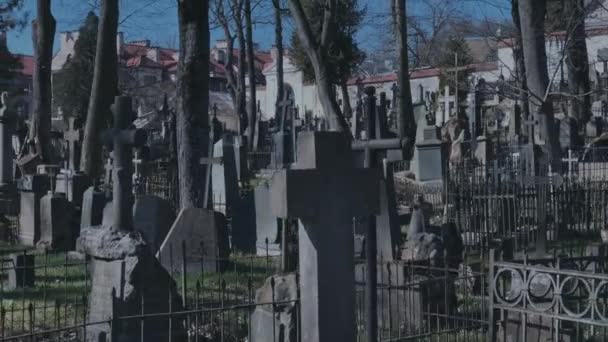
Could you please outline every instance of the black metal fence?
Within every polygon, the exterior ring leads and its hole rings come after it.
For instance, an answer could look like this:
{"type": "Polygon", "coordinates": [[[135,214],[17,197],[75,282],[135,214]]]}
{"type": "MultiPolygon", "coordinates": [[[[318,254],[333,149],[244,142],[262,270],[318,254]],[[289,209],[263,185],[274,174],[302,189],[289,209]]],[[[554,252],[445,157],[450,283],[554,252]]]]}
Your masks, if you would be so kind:
{"type": "Polygon", "coordinates": [[[0,336],[3,340],[11,336],[30,334],[35,331],[44,331],[62,328],[66,326],[82,324],[86,321],[87,307],[87,300],[91,283],[87,259],[75,258],[75,254],[61,253],[53,253],[27,250],[15,251],[1,255],[0,284],[0,336]]]}
{"type": "MultiPolygon", "coordinates": [[[[487,283],[482,264],[466,260],[459,267],[451,268],[446,261],[443,266],[434,266],[429,262],[410,262],[400,261],[380,262],[378,266],[378,341],[487,341],[486,337],[488,320],[486,287],[487,283]]],[[[362,263],[356,266],[358,341],[366,341],[365,323],[366,315],[365,300],[366,266],[362,263]]]]}
{"type": "Polygon", "coordinates": [[[608,340],[608,280],[606,255],[596,256],[530,259],[526,255],[523,260],[513,261],[497,261],[490,257],[490,299],[492,328],[490,340],[510,342],[547,341],[555,342],[568,341],[579,342],[608,340]]]}
{"type": "Polygon", "coordinates": [[[460,227],[465,245],[472,249],[490,249],[493,241],[511,237],[515,241],[516,249],[522,250],[534,244],[538,239],[541,231],[546,231],[546,240],[598,238],[601,230],[608,225],[608,166],[577,164],[576,173],[565,171],[563,175],[553,173],[546,167],[537,169],[536,176],[531,176],[515,161],[504,163],[495,162],[485,165],[474,164],[451,170],[448,185],[449,218],[460,227]]]}

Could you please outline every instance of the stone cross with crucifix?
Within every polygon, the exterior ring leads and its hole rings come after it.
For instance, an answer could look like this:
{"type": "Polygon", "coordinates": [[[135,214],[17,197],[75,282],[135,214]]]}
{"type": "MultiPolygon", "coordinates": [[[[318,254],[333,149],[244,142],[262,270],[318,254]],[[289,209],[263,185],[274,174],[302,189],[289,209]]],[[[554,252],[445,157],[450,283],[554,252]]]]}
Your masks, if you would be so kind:
{"type": "Polygon", "coordinates": [[[301,132],[297,143],[298,158],[291,168],[277,171],[271,181],[271,203],[273,214],[279,218],[299,218],[299,246],[302,330],[302,340],[311,342],[328,341],[355,341],[355,307],[354,250],[353,218],[377,213],[379,209],[378,181],[380,177],[375,169],[355,169],[349,139],[340,132],[301,132]]]}
{"type": "Polygon", "coordinates": [[[107,146],[113,150],[113,204],[113,223],[111,229],[115,230],[132,231],[133,227],[132,209],[134,200],[132,190],[133,158],[133,148],[143,146],[147,140],[147,133],[143,130],[132,128],[132,123],[135,118],[135,114],[132,109],[132,98],[124,96],[117,96],[113,105],[114,119],[114,128],[104,131],[104,140],[107,146]]]}
{"type": "Polygon", "coordinates": [[[68,162],[68,168],[75,171],[78,167],[80,158],[80,148],[79,143],[81,139],[81,133],[79,129],[75,127],[76,119],[77,118],[71,117],[68,120],[69,123],[68,130],[64,132],[64,139],[67,143],[68,153],[69,153],[68,162]]]}

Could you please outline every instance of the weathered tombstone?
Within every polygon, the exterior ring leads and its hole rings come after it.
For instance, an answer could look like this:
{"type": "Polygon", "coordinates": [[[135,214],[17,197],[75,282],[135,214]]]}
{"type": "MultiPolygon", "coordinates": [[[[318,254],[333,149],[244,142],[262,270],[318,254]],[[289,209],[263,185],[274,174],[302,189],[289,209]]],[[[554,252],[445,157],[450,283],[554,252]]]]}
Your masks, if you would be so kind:
{"type": "Polygon", "coordinates": [[[292,169],[279,171],[273,175],[271,185],[271,200],[273,213],[280,218],[300,218],[299,241],[301,320],[302,340],[314,342],[325,341],[355,341],[355,326],[354,241],[352,230],[353,217],[375,214],[379,211],[378,186],[379,175],[375,169],[355,169],[349,142],[345,136],[338,132],[303,132],[299,134],[297,160],[292,169]]]}
{"type": "Polygon", "coordinates": [[[4,187],[13,183],[14,164],[13,160],[12,139],[14,128],[14,122],[15,118],[8,112],[8,93],[4,92],[0,96],[2,107],[0,110],[0,187],[4,187]]]}
{"type": "MultiPolygon", "coordinates": [[[[89,322],[106,322],[115,314],[122,316],[141,314],[144,306],[144,313],[178,311],[182,309],[182,302],[174,281],[154,256],[140,233],[133,231],[133,197],[131,185],[133,168],[132,161],[132,148],[145,142],[146,135],[142,131],[129,129],[134,117],[131,107],[131,99],[127,97],[116,97],[114,108],[114,120],[115,128],[106,133],[105,139],[111,138],[114,151],[113,180],[113,219],[110,226],[83,228],[77,243],[77,251],[91,255],[92,281],[87,318],[89,322]]],[[[185,331],[175,318],[148,318],[146,322],[146,329],[142,332],[140,323],[132,322],[123,322],[118,327],[112,326],[108,323],[90,325],[86,332],[86,341],[98,341],[101,335],[108,335],[112,332],[126,341],[145,340],[168,340],[170,335],[177,340],[184,339],[185,331]]]]}
{"type": "Polygon", "coordinates": [[[10,263],[8,270],[8,283],[7,285],[8,289],[13,289],[27,287],[31,287],[35,285],[35,255],[23,253],[10,254],[9,257],[6,261],[10,263]]]}
{"type": "Polygon", "coordinates": [[[256,237],[256,247],[257,255],[263,256],[268,254],[273,256],[280,255],[281,251],[279,237],[279,220],[272,212],[270,205],[270,189],[268,184],[264,182],[256,187],[254,191],[255,217],[256,237]]]}
{"type": "Polygon", "coordinates": [[[297,278],[295,274],[286,274],[288,275],[274,276],[268,278],[262,288],[257,290],[255,299],[256,303],[268,303],[279,302],[282,304],[274,305],[257,305],[251,316],[251,342],[265,342],[274,340],[280,342],[294,342],[298,341],[298,308],[296,304],[298,297],[298,289],[297,278]]]}
{"type": "Polygon", "coordinates": [[[418,124],[418,128],[416,136],[416,143],[414,155],[414,171],[417,181],[425,183],[430,182],[441,182],[444,174],[444,166],[442,148],[442,143],[439,138],[438,130],[435,125],[429,125],[426,120],[420,120],[418,124]]]}
{"type": "Polygon", "coordinates": [[[157,196],[149,195],[145,195],[139,197],[136,201],[133,209],[134,221],[134,228],[142,233],[145,240],[152,249],[154,254],[163,242],[175,219],[175,214],[170,202],[157,196]]]}
{"type": "Polygon", "coordinates": [[[255,196],[254,191],[248,191],[245,195],[240,198],[236,206],[232,217],[231,228],[231,249],[247,253],[256,252],[256,228],[255,224],[256,220],[256,213],[255,196]]]}
{"type": "Polygon", "coordinates": [[[186,257],[186,266],[188,271],[201,271],[201,264],[205,272],[217,272],[222,270],[230,252],[225,217],[221,213],[199,208],[186,208],[181,210],[156,255],[162,265],[170,273],[174,270],[181,269],[182,255],[186,257]],[[183,245],[185,241],[185,251],[183,245]]]}
{"type": "Polygon", "coordinates": [[[40,232],[41,230],[40,240],[36,245],[46,249],[66,251],[74,249],[75,244],[75,235],[71,229],[72,208],[65,194],[54,192],[52,181],[55,177],[55,175],[59,168],[57,166],[54,170],[50,170],[51,185],[51,189],[40,201],[40,232]]]}
{"type": "Polygon", "coordinates": [[[105,194],[101,191],[95,186],[91,186],[84,192],[81,208],[81,220],[80,229],[102,225],[102,221],[104,209],[106,202],[105,194]]]}
{"type": "Polygon", "coordinates": [[[26,246],[35,246],[40,238],[40,199],[49,191],[49,178],[45,175],[35,174],[33,175],[24,175],[18,186],[20,193],[19,233],[19,242],[26,246]]]}
{"type": "Polygon", "coordinates": [[[234,137],[230,135],[226,135],[214,145],[213,158],[222,158],[222,164],[212,164],[211,180],[212,178],[212,200],[214,204],[214,209],[228,216],[232,213],[233,206],[237,203],[239,196],[238,179],[237,175],[235,151],[234,146],[234,137]]]}
{"type": "Polygon", "coordinates": [[[59,192],[65,193],[68,201],[72,202],[74,206],[80,206],[82,202],[83,195],[86,190],[91,184],[90,178],[84,174],[79,172],[76,172],[71,169],[66,169],[57,175],[56,184],[56,191],[59,192]]]}

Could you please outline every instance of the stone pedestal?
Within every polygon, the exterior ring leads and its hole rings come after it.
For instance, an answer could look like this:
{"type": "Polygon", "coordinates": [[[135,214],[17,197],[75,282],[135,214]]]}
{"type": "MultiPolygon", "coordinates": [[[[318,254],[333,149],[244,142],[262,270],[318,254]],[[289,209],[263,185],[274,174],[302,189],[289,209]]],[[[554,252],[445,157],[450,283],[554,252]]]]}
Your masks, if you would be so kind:
{"type": "Polygon", "coordinates": [[[63,173],[57,174],[56,183],[56,192],[66,193],[68,201],[72,202],[75,207],[79,207],[82,205],[83,197],[84,192],[91,186],[90,178],[83,174],[79,173],[69,174],[63,173]]]}
{"type": "Polygon", "coordinates": [[[64,194],[60,193],[49,193],[43,197],[40,202],[40,240],[37,244],[37,246],[60,251],[68,251],[74,249],[76,235],[71,228],[72,209],[71,205],[64,194]]]}
{"type": "Polygon", "coordinates": [[[21,253],[19,254],[11,254],[7,261],[11,264],[3,266],[9,268],[8,273],[8,290],[13,289],[27,287],[31,287],[35,285],[35,256],[21,253]]]}
{"type": "MultiPolygon", "coordinates": [[[[92,273],[92,286],[89,298],[89,313],[87,317],[89,322],[103,322],[114,316],[122,317],[142,314],[141,300],[144,299],[144,313],[169,313],[169,302],[171,297],[171,311],[182,311],[181,299],[174,281],[151,253],[141,235],[136,232],[113,231],[108,227],[92,227],[83,230],[77,244],[78,251],[91,255],[92,273]],[[116,298],[112,298],[112,290],[115,290],[116,298]]],[[[161,341],[168,340],[169,318],[146,318],[144,336],[141,337],[140,320],[123,320],[115,329],[116,336],[120,337],[117,341],[161,341]]],[[[110,325],[105,323],[90,325],[87,329],[86,341],[97,342],[101,334],[105,334],[111,342],[110,325]]],[[[172,325],[173,341],[184,341],[185,331],[178,318],[174,318],[172,325]]]]}
{"type": "Polygon", "coordinates": [[[90,227],[98,226],[102,224],[103,213],[106,202],[105,195],[102,191],[92,186],[84,192],[83,197],[81,208],[81,222],[80,226],[81,230],[85,228],[90,227]]]}
{"type": "Polygon", "coordinates": [[[438,129],[433,125],[428,125],[418,130],[414,155],[413,169],[416,176],[416,180],[420,182],[440,182],[443,180],[444,170],[444,157],[443,144],[439,139],[438,129]]]}
{"type": "Polygon", "coordinates": [[[40,238],[40,199],[49,191],[49,178],[45,175],[25,175],[19,185],[21,207],[19,218],[19,242],[26,246],[35,246],[40,238]]]}

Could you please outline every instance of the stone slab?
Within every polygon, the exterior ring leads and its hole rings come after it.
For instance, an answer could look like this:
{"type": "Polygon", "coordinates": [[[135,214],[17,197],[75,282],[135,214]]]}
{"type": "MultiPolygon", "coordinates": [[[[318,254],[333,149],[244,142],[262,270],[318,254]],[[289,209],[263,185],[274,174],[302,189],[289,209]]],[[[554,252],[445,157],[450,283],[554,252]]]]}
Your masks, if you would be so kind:
{"type": "Polygon", "coordinates": [[[149,195],[145,195],[137,198],[133,210],[134,219],[133,220],[134,228],[143,233],[144,238],[152,250],[154,254],[163,242],[172,225],[175,220],[175,214],[170,202],[157,196],[149,195]]]}
{"type": "Polygon", "coordinates": [[[170,273],[181,268],[182,260],[182,245],[185,241],[187,270],[201,271],[201,262],[205,272],[217,272],[223,268],[224,262],[228,257],[230,252],[225,217],[221,213],[199,208],[186,208],[181,210],[156,255],[160,262],[170,273]]]}
{"type": "Polygon", "coordinates": [[[49,193],[41,199],[40,204],[40,240],[36,246],[44,246],[44,248],[59,251],[68,251],[73,249],[75,245],[75,238],[72,233],[71,225],[72,211],[72,207],[64,194],[53,194],[49,193]]]}

